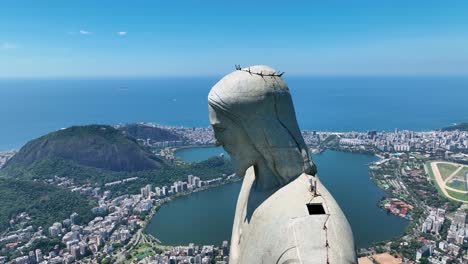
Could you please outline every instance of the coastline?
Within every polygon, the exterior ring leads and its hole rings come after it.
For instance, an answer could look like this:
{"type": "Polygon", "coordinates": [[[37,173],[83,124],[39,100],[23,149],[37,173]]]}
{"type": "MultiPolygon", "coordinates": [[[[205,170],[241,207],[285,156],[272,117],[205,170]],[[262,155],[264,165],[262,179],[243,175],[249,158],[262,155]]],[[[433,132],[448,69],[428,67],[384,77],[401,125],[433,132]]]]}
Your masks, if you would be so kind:
{"type": "MultiPolygon", "coordinates": [[[[156,214],[160,207],[178,199],[179,198],[186,197],[194,193],[202,192],[210,189],[219,187],[225,185],[235,183],[243,180],[242,179],[242,178],[236,176],[232,177],[233,178],[223,180],[222,182],[213,184],[211,185],[204,186],[195,190],[187,191],[178,194],[171,197],[163,198],[161,202],[157,203],[154,207],[151,212],[145,219],[145,224],[143,228],[142,226],[142,232],[143,232],[148,235],[152,236],[159,241],[161,241],[155,235],[148,233],[146,229],[148,225],[152,220],[155,214],[156,214]]],[[[166,246],[171,246],[172,248],[172,245],[165,245],[164,243],[160,243],[161,245],[166,246]]]]}

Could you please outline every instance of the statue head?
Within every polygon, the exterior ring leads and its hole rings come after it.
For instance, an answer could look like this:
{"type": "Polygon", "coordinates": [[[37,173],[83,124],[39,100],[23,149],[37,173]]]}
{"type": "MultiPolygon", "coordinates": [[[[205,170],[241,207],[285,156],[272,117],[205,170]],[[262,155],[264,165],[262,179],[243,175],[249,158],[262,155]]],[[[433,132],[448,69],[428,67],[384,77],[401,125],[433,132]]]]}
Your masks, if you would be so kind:
{"type": "Polygon", "coordinates": [[[270,177],[261,181],[274,182],[282,186],[293,180],[303,173],[311,175],[316,175],[316,168],[310,157],[306,146],[298,126],[290,93],[286,84],[279,75],[275,74],[275,70],[267,66],[254,66],[237,70],[222,78],[211,90],[208,96],[208,103],[210,122],[214,130],[217,145],[222,145],[229,154],[239,176],[243,176],[250,166],[266,165],[273,175],[256,175],[256,177],[270,177]]]}

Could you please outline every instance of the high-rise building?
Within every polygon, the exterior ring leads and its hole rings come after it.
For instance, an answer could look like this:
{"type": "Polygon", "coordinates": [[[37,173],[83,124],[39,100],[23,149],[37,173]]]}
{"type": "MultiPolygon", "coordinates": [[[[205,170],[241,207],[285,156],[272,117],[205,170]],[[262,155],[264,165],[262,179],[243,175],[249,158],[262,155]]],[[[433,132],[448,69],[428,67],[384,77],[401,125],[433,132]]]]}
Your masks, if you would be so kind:
{"type": "Polygon", "coordinates": [[[426,257],[430,255],[430,247],[427,245],[425,245],[423,246],[416,251],[416,259],[417,261],[423,257],[426,257]]]}
{"type": "Polygon", "coordinates": [[[37,263],[36,258],[34,252],[35,251],[30,251],[28,255],[29,261],[30,264],[34,264],[37,263]]]}
{"type": "Polygon", "coordinates": [[[80,255],[82,256],[86,255],[87,250],[87,246],[85,242],[82,241],[78,243],[78,245],[80,249],[80,255]]]}
{"type": "Polygon", "coordinates": [[[62,221],[63,227],[67,228],[71,227],[71,220],[70,219],[66,219],[62,221]]]}
{"type": "Polygon", "coordinates": [[[145,187],[143,187],[140,189],[142,198],[147,198],[149,195],[148,189],[145,187]]]}
{"type": "Polygon", "coordinates": [[[432,231],[436,233],[437,234],[439,234],[439,232],[442,226],[443,222],[443,220],[441,219],[437,219],[437,220],[433,222],[432,231]]]}
{"type": "Polygon", "coordinates": [[[79,215],[75,212],[71,214],[70,219],[73,225],[74,223],[75,225],[79,223],[79,215]]]}
{"type": "Polygon", "coordinates": [[[177,264],[177,260],[175,256],[171,256],[169,259],[169,264],[177,264]]]}
{"type": "Polygon", "coordinates": [[[42,251],[40,249],[36,249],[35,252],[36,260],[38,263],[42,261],[43,261],[42,251]]]}
{"type": "Polygon", "coordinates": [[[80,246],[78,245],[75,245],[71,246],[70,250],[70,254],[74,256],[76,258],[78,258],[80,255],[80,246]]]}
{"type": "Polygon", "coordinates": [[[222,242],[222,246],[223,254],[225,255],[229,255],[229,244],[227,240],[226,240],[222,242]]]}
{"type": "Polygon", "coordinates": [[[59,264],[63,263],[63,259],[59,256],[54,256],[56,257],[51,258],[48,263],[51,264],[59,264]]]}
{"type": "Polygon", "coordinates": [[[70,250],[72,246],[77,245],[78,245],[79,241],[75,239],[76,240],[73,240],[66,242],[67,249],[70,250]]]}
{"type": "Polygon", "coordinates": [[[17,257],[14,261],[14,263],[19,264],[28,264],[29,262],[29,256],[20,256],[22,257],[17,257]]]}
{"type": "Polygon", "coordinates": [[[187,255],[189,256],[193,256],[194,252],[194,248],[190,246],[189,246],[187,251],[187,255]]]}
{"type": "Polygon", "coordinates": [[[465,227],[466,215],[466,213],[461,211],[457,212],[456,213],[454,219],[454,224],[459,228],[465,227]]]}
{"type": "Polygon", "coordinates": [[[151,186],[153,185],[149,184],[145,186],[147,189],[149,195],[151,195],[151,191],[153,187],[151,186]]]}
{"type": "Polygon", "coordinates": [[[201,181],[199,177],[195,176],[193,180],[194,185],[196,188],[200,188],[201,186],[201,181]]]}
{"type": "Polygon", "coordinates": [[[193,185],[193,180],[194,176],[190,174],[189,176],[188,174],[188,183],[189,185],[193,185]]]}
{"type": "Polygon", "coordinates": [[[63,261],[64,259],[64,264],[70,264],[75,262],[75,257],[73,255],[66,253],[65,255],[64,253],[63,261]]]}
{"type": "Polygon", "coordinates": [[[53,225],[49,227],[49,235],[52,237],[57,237],[61,232],[61,227],[62,227],[61,223],[54,223],[53,225]]]}

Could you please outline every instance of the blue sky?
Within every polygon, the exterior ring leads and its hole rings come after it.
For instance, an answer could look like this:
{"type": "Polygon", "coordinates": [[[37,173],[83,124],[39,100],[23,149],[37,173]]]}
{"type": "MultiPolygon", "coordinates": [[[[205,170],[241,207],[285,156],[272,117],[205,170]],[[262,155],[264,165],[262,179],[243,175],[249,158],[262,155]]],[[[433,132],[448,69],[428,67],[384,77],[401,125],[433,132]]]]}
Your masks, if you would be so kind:
{"type": "Polygon", "coordinates": [[[410,1],[404,0],[328,1],[158,1],[90,0],[62,1],[12,0],[0,2],[0,78],[69,78],[175,76],[196,76],[219,75],[233,70],[235,64],[247,65],[268,64],[291,75],[468,75],[468,1],[410,1]]]}

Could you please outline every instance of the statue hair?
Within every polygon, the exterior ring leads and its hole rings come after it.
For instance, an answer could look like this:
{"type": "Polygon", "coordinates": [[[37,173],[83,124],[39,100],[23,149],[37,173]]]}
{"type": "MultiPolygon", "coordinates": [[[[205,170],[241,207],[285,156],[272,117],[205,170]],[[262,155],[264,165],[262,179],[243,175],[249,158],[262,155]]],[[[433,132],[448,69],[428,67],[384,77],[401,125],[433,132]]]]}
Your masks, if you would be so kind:
{"type": "Polygon", "coordinates": [[[262,77],[248,74],[249,73],[237,73],[245,75],[238,81],[231,84],[231,88],[224,83],[223,91],[217,91],[217,85],[212,89],[208,98],[209,105],[217,112],[230,119],[242,129],[244,130],[254,148],[262,155],[271,171],[275,173],[282,185],[289,183],[303,173],[311,175],[316,175],[316,168],[310,156],[301,133],[298,127],[291,96],[289,90],[283,80],[277,76],[262,77]],[[240,96],[229,96],[229,94],[236,94],[237,83],[243,86],[248,86],[251,78],[270,78],[265,81],[265,85],[256,86],[252,98],[245,94],[238,99],[240,96]]]}

